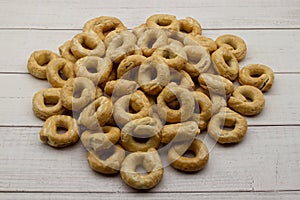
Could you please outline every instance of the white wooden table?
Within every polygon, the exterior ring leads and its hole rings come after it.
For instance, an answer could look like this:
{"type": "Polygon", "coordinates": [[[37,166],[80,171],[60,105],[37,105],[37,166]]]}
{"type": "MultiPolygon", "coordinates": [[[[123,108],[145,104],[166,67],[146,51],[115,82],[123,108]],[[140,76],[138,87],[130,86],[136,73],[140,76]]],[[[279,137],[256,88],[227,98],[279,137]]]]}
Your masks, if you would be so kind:
{"type": "Polygon", "coordinates": [[[0,199],[107,199],[139,197],[146,199],[173,199],[181,197],[196,199],[300,199],[300,97],[299,93],[300,83],[300,0],[235,0],[231,1],[195,0],[159,0],[147,1],[131,0],[127,1],[117,0],[102,1],[90,0],[19,0],[0,0],[0,82],[1,86],[0,103],[0,199]],[[33,50],[46,49],[57,51],[57,47],[80,31],[86,20],[102,15],[118,16],[130,29],[144,22],[146,18],[155,13],[171,13],[181,18],[191,16],[199,20],[204,29],[203,34],[213,38],[226,33],[236,34],[244,38],[248,46],[248,54],[241,66],[252,63],[262,63],[272,67],[275,72],[275,81],[272,89],[266,93],[266,105],[264,110],[258,117],[248,118],[249,126],[248,134],[242,143],[229,147],[218,145],[212,151],[209,163],[205,169],[195,174],[183,174],[170,167],[166,168],[163,180],[157,187],[145,194],[137,193],[122,182],[119,176],[109,177],[97,174],[90,169],[86,160],[86,152],[80,143],[72,147],[61,150],[57,150],[41,143],[38,135],[42,122],[34,116],[31,110],[31,97],[37,91],[50,85],[45,81],[40,81],[27,74],[26,61],[33,50]]]}

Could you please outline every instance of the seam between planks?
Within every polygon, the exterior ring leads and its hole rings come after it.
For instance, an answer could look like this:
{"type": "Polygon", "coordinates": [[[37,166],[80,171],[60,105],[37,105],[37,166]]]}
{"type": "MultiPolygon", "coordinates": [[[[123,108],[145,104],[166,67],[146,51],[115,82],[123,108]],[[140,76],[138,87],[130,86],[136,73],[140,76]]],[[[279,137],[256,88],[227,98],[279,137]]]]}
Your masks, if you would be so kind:
{"type": "MultiPolygon", "coordinates": [[[[6,71],[4,72],[0,72],[0,75],[7,75],[5,74],[10,75],[16,75],[23,74],[28,75],[31,73],[27,72],[18,72],[10,71],[6,71]]],[[[296,71],[292,72],[294,71],[291,71],[287,72],[274,72],[274,74],[276,74],[281,75],[281,74],[285,75],[289,75],[300,74],[300,72],[298,71],[296,71]]]]}
{"type": "MultiPolygon", "coordinates": [[[[264,124],[266,125],[262,124],[256,124],[258,125],[253,124],[252,125],[248,125],[248,127],[299,127],[300,125],[300,124],[264,124]]],[[[42,124],[41,126],[39,125],[0,125],[0,128],[42,128],[42,124]]]]}
{"type": "MultiPolygon", "coordinates": [[[[13,27],[8,28],[0,27],[0,31],[3,30],[32,30],[49,31],[80,31],[83,29],[79,29],[57,28],[38,28],[32,27],[34,28],[18,27],[15,28],[13,27]]],[[[264,28],[263,27],[259,28],[232,28],[226,27],[224,28],[202,28],[202,30],[238,30],[300,30],[300,26],[298,29],[298,27],[284,28],[264,28]]],[[[132,30],[130,27],[128,30],[132,30]]]]}
{"type": "MultiPolygon", "coordinates": [[[[146,193],[150,193],[156,194],[163,193],[170,193],[179,194],[177,193],[184,194],[195,194],[199,193],[200,194],[205,193],[212,194],[217,193],[215,194],[226,193],[279,193],[296,192],[300,192],[300,189],[296,189],[298,190],[254,190],[256,191],[250,190],[239,190],[225,191],[227,190],[221,191],[223,190],[219,191],[151,191],[146,193]]],[[[94,191],[85,191],[87,192],[82,191],[76,192],[78,191],[0,191],[0,195],[2,193],[17,193],[36,194],[38,193],[43,194],[48,194],[46,193],[52,194],[56,194],[54,193],[61,194],[67,193],[72,194],[117,194],[115,193],[129,194],[136,193],[135,191],[129,192],[123,191],[125,192],[120,192],[118,191],[114,192],[106,191],[108,192],[94,191]]]]}

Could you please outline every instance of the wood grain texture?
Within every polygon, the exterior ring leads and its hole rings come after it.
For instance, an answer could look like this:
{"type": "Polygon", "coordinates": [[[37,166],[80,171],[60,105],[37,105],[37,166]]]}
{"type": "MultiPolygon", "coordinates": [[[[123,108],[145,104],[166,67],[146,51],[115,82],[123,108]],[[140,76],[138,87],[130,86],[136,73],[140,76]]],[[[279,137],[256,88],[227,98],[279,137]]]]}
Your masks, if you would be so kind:
{"type": "MultiPolygon", "coordinates": [[[[33,95],[39,90],[50,86],[47,81],[35,79],[35,78],[28,74],[0,74],[0,83],[4,86],[0,95],[0,109],[6,115],[0,115],[0,126],[41,126],[44,122],[33,115],[31,103],[33,95]]],[[[257,116],[248,118],[249,125],[300,125],[300,119],[299,115],[300,111],[300,104],[299,106],[300,97],[297,92],[299,88],[299,84],[300,74],[276,74],[274,84],[272,89],[265,93],[266,104],[264,110],[257,116]]]]}
{"type": "MultiPolygon", "coordinates": [[[[83,0],[0,0],[0,82],[1,86],[0,101],[0,182],[0,199],[58,199],[130,199],[134,198],[153,199],[241,199],[245,200],[260,199],[300,199],[300,150],[299,146],[300,134],[300,96],[298,91],[300,86],[300,47],[300,0],[200,0],[156,0],[144,2],[137,0],[113,0],[107,1],[83,0]],[[40,49],[49,49],[57,52],[57,47],[80,31],[84,23],[91,18],[103,15],[117,16],[130,29],[144,22],[147,17],[156,13],[169,13],[181,18],[191,16],[198,20],[204,29],[203,34],[214,39],[223,34],[235,34],[241,36],[247,42],[248,52],[246,59],[240,63],[240,67],[252,63],[260,63],[270,66],[276,73],[273,88],[265,94],[266,106],[263,112],[258,116],[248,119],[250,126],[244,141],[237,145],[226,146],[216,145],[206,136],[205,141],[211,150],[210,160],[206,168],[198,173],[192,174],[181,173],[170,167],[166,167],[164,177],[161,183],[147,194],[135,191],[125,185],[118,176],[105,176],[97,174],[89,168],[84,147],[79,143],[71,147],[57,150],[39,142],[39,129],[43,122],[34,116],[31,109],[31,99],[36,91],[50,86],[47,82],[36,79],[29,75],[26,68],[27,60],[32,51],[40,49]]],[[[204,132],[199,137],[204,138],[204,132]]]]}
{"type": "Polygon", "coordinates": [[[300,192],[267,192],[269,193],[262,192],[248,193],[236,192],[232,193],[228,192],[226,193],[146,193],[108,193],[0,193],[0,198],[7,200],[15,200],[19,199],[26,200],[46,200],[50,199],[55,200],[77,200],[88,199],[92,200],[105,199],[109,200],[116,199],[138,199],[155,200],[160,199],[167,200],[171,200],[183,198],[191,200],[197,200],[201,199],[212,200],[227,199],[238,200],[242,199],[243,200],[282,200],[280,199],[289,200],[294,200],[300,197],[300,192]]]}
{"type": "Polygon", "coordinates": [[[167,13],[176,15],[179,18],[190,16],[199,20],[203,27],[207,29],[234,28],[300,28],[300,3],[296,0],[285,1],[279,0],[270,1],[270,0],[263,1],[259,0],[232,0],[228,1],[226,0],[218,1],[204,0],[200,2],[196,0],[179,1],[171,2],[167,0],[161,0],[147,1],[147,3],[142,3],[137,0],[129,0],[125,1],[121,0],[102,1],[90,0],[83,1],[79,0],[63,0],[65,1],[55,0],[50,1],[42,0],[25,0],[21,2],[17,0],[12,0],[8,1],[1,1],[0,12],[0,28],[32,28],[55,29],[80,29],[85,21],[92,18],[103,15],[115,16],[121,19],[127,27],[132,28],[144,22],[147,17],[155,13],[167,13]]]}
{"type": "MultiPolygon", "coordinates": [[[[210,154],[210,159],[208,165],[203,170],[198,173],[191,174],[181,173],[170,167],[166,167],[163,180],[159,185],[149,192],[176,192],[253,191],[286,190],[299,190],[300,186],[299,182],[300,178],[300,150],[298,144],[300,137],[300,126],[280,127],[251,127],[242,143],[231,146],[226,146],[216,145],[210,154]]],[[[39,128],[0,128],[0,178],[0,191],[53,192],[135,192],[122,182],[119,176],[106,176],[100,175],[92,171],[89,167],[86,158],[86,152],[80,143],[74,146],[63,149],[55,149],[41,143],[38,136],[39,128]]]]}
{"type": "MultiPolygon", "coordinates": [[[[299,46],[294,44],[300,44],[300,30],[205,30],[202,34],[215,39],[222,34],[234,34],[240,36],[246,41],[248,48],[248,52],[246,58],[239,64],[242,68],[245,64],[256,63],[262,63],[271,67],[276,72],[300,72],[300,69],[298,65],[300,62],[300,50],[299,46]]],[[[0,56],[0,72],[12,72],[27,73],[27,61],[31,53],[35,50],[47,49],[58,53],[58,47],[66,41],[72,38],[76,34],[81,31],[63,30],[42,31],[40,30],[0,30],[0,41],[1,45],[0,49],[6,56],[0,56]],[[10,39],[14,37],[14,42],[10,39]]]]}

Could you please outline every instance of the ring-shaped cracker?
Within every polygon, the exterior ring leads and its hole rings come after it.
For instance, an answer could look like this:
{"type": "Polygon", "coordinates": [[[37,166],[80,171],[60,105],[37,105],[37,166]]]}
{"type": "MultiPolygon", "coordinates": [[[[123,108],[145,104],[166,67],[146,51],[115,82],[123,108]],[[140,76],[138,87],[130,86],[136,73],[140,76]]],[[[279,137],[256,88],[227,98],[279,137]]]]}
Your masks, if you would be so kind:
{"type": "Polygon", "coordinates": [[[188,120],[192,115],[194,111],[195,105],[192,92],[186,89],[181,87],[174,83],[170,83],[167,87],[164,88],[157,98],[158,109],[158,113],[161,119],[163,119],[168,122],[173,123],[183,122],[188,120]],[[177,99],[180,104],[180,108],[175,110],[175,109],[170,108],[167,103],[175,100],[177,99]]]}
{"type": "Polygon", "coordinates": [[[64,115],[55,115],[50,117],[45,121],[45,122],[40,132],[40,137],[41,141],[42,141],[53,147],[64,147],[69,146],[75,143],[79,140],[79,132],[78,127],[75,120],[72,117],[64,115]],[[58,128],[62,128],[67,130],[63,133],[57,133],[58,128]]]}
{"type": "Polygon", "coordinates": [[[75,73],[77,77],[85,77],[91,80],[95,85],[100,84],[107,80],[113,68],[112,62],[111,62],[109,58],[105,57],[106,58],[102,58],[95,56],[87,56],[78,60],[75,64],[75,73]]]}
{"type": "Polygon", "coordinates": [[[99,152],[97,152],[89,151],[87,156],[89,164],[90,167],[95,171],[104,174],[114,174],[118,173],[121,167],[121,163],[122,163],[125,157],[125,150],[119,145],[114,145],[108,150],[103,150],[99,152]],[[109,158],[103,159],[101,158],[101,154],[109,154],[109,158]]]}
{"type": "Polygon", "coordinates": [[[103,96],[95,100],[91,103],[85,108],[83,110],[80,114],[78,121],[79,124],[85,126],[87,129],[92,130],[101,130],[101,127],[105,125],[112,115],[113,109],[113,105],[111,99],[107,97],[103,96]]]}
{"type": "Polygon", "coordinates": [[[176,18],[176,16],[165,14],[157,14],[150,16],[146,21],[146,25],[148,28],[163,29],[168,29],[176,31],[180,30],[179,29],[179,24],[176,18]]]}
{"type": "Polygon", "coordinates": [[[223,144],[230,143],[237,143],[241,141],[244,137],[247,131],[247,122],[245,118],[239,114],[233,111],[228,108],[224,108],[218,113],[213,116],[212,117],[208,125],[208,131],[209,135],[213,138],[219,143],[223,144]],[[231,128],[234,128],[231,130],[227,130],[223,129],[223,126],[231,128]]]}
{"type": "Polygon", "coordinates": [[[105,55],[105,47],[104,43],[95,33],[91,32],[83,32],[74,36],[72,40],[71,41],[70,48],[74,56],[78,57],[76,58],[81,58],[87,56],[94,56],[101,57],[105,55]]]}
{"type": "Polygon", "coordinates": [[[253,86],[245,85],[241,86],[239,86],[233,93],[229,99],[228,102],[228,106],[235,111],[243,115],[251,116],[252,115],[256,115],[260,113],[264,107],[265,100],[264,97],[263,93],[257,88],[253,86]],[[250,102],[247,100],[250,99],[250,102]]]}
{"type": "Polygon", "coordinates": [[[217,43],[218,47],[224,47],[230,50],[234,55],[238,61],[239,61],[243,60],[246,55],[247,49],[245,41],[241,38],[237,36],[228,34],[224,34],[226,35],[219,36],[216,40],[216,45],[217,43]]]}
{"type": "Polygon", "coordinates": [[[122,60],[118,67],[117,72],[117,78],[119,79],[128,72],[137,67],[141,66],[146,61],[146,57],[145,57],[142,55],[131,55],[122,60]]]}
{"type": "Polygon", "coordinates": [[[206,146],[201,140],[195,139],[188,148],[187,148],[185,144],[174,145],[168,152],[168,159],[171,164],[171,166],[179,170],[189,172],[193,172],[198,171],[204,168],[207,163],[209,159],[209,152],[206,146]],[[185,157],[184,154],[187,151],[191,151],[194,153],[194,157],[185,157]]]}
{"type": "Polygon", "coordinates": [[[196,122],[197,122],[199,128],[202,130],[206,129],[208,121],[212,115],[212,103],[208,96],[203,93],[199,91],[194,91],[193,94],[195,101],[196,104],[194,113],[192,117],[192,120],[196,122]]]}
{"type": "Polygon", "coordinates": [[[138,83],[137,82],[124,79],[118,79],[115,81],[111,81],[106,84],[105,90],[106,94],[111,95],[112,100],[113,102],[117,99],[122,96],[131,94],[135,92],[139,87],[138,83]]]}
{"type": "Polygon", "coordinates": [[[101,150],[110,148],[112,145],[116,144],[119,140],[121,135],[121,131],[118,127],[108,126],[104,126],[99,129],[101,130],[93,131],[87,130],[83,132],[81,136],[81,140],[83,144],[89,151],[91,150],[96,152],[101,151],[101,150]]]}
{"type": "Polygon", "coordinates": [[[202,29],[200,23],[198,21],[191,17],[185,17],[187,18],[178,20],[179,26],[179,31],[183,33],[185,33],[191,35],[201,35],[202,33],[202,29]]]}
{"type": "Polygon", "coordinates": [[[213,65],[216,71],[222,76],[232,81],[233,81],[238,77],[239,71],[239,66],[238,61],[232,52],[227,49],[228,48],[221,47],[214,52],[212,53],[211,58],[214,64],[215,65],[213,65]]]}
{"type": "Polygon", "coordinates": [[[46,74],[48,82],[54,87],[61,88],[63,87],[66,82],[67,79],[76,77],[75,76],[74,67],[74,63],[63,58],[58,58],[51,60],[46,69],[46,74]]]}
{"type": "Polygon", "coordinates": [[[95,99],[96,89],[93,83],[90,79],[83,77],[77,77],[75,78],[71,78],[67,80],[61,91],[61,97],[62,105],[69,110],[78,111],[85,107],[85,106],[95,99]]]}
{"type": "Polygon", "coordinates": [[[191,38],[190,40],[186,39],[186,45],[191,44],[191,46],[194,42],[193,41],[197,42],[200,45],[207,49],[208,52],[211,53],[218,49],[217,45],[214,40],[208,37],[201,35],[197,35],[192,37],[191,38]]]}
{"type": "Polygon", "coordinates": [[[171,44],[163,46],[157,49],[153,54],[153,56],[157,56],[161,58],[168,66],[177,70],[180,70],[185,67],[185,65],[187,61],[187,56],[185,52],[182,47],[182,46],[179,45],[174,43],[171,43],[171,44]]]}
{"type": "Polygon", "coordinates": [[[197,123],[193,121],[188,121],[186,122],[164,125],[161,131],[161,142],[167,144],[171,142],[178,142],[193,141],[194,138],[199,134],[200,134],[200,130],[198,127],[197,123]]]}
{"type": "Polygon", "coordinates": [[[115,102],[113,110],[113,114],[115,122],[121,127],[125,125],[127,123],[135,119],[137,119],[149,116],[152,114],[152,110],[151,105],[148,99],[142,91],[138,90],[133,93],[129,95],[125,95],[120,98],[115,102]],[[130,111],[132,110],[133,112],[130,111]]]}
{"type": "Polygon", "coordinates": [[[83,28],[83,32],[95,32],[101,40],[105,40],[106,37],[113,35],[115,35],[123,31],[126,31],[127,29],[124,25],[118,18],[109,16],[101,16],[90,20],[85,23],[83,28]]]}
{"type": "Polygon", "coordinates": [[[168,44],[168,38],[166,34],[163,30],[157,29],[148,29],[140,35],[137,41],[138,48],[139,47],[142,51],[144,56],[148,57],[152,55],[155,50],[160,47],[168,44]]]}
{"type": "Polygon", "coordinates": [[[71,40],[67,41],[62,45],[58,48],[60,54],[62,58],[64,58],[69,61],[73,63],[74,63],[79,59],[72,53],[71,48],[71,40]]]}
{"type": "Polygon", "coordinates": [[[162,164],[160,157],[157,151],[153,148],[152,148],[145,152],[135,152],[128,155],[124,160],[121,167],[120,174],[121,172],[121,177],[124,182],[131,187],[135,189],[150,189],[156,186],[160,181],[162,179],[164,170],[162,164]],[[136,168],[142,165],[144,169],[149,173],[146,174],[141,174],[137,172],[136,173],[136,168]]]}
{"type": "Polygon", "coordinates": [[[28,70],[30,74],[37,78],[41,79],[45,79],[47,78],[46,73],[46,68],[50,62],[51,61],[56,58],[59,58],[59,56],[55,53],[51,51],[47,50],[40,50],[38,51],[34,51],[30,56],[28,60],[27,67],[28,70]]]}
{"type": "Polygon", "coordinates": [[[199,45],[195,46],[191,45],[186,45],[188,46],[184,46],[183,49],[186,53],[187,57],[187,62],[184,68],[185,71],[192,77],[200,76],[198,75],[201,73],[207,72],[210,67],[211,62],[209,53],[208,52],[205,48],[199,45]]]}
{"type": "Polygon", "coordinates": [[[270,89],[273,83],[274,77],[274,73],[272,69],[267,66],[259,64],[251,64],[242,68],[239,73],[239,82],[243,85],[250,85],[255,87],[259,89],[263,92],[264,92],[270,89]]]}
{"type": "Polygon", "coordinates": [[[209,93],[214,94],[224,95],[225,96],[232,93],[234,91],[234,87],[233,83],[229,80],[219,75],[209,74],[211,73],[202,73],[198,78],[199,83],[202,88],[209,91],[209,93]]]}
{"type": "Polygon", "coordinates": [[[192,79],[188,73],[186,71],[182,70],[178,71],[174,69],[170,69],[170,83],[173,82],[174,82],[181,87],[185,88],[189,90],[193,90],[195,87],[195,85],[192,79]]]}
{"type": "Polygon", "coordinates": [[[129,122],[122,128],[121,135],[121,139],[120,141],[122,145],[126,150],[131,152],[140,151],[146,151],[151,148],[155,148],[156,149],[159,147],[160,143],[160,130],[156,120],[150,117],[143,117],[145,118],[137,119],[133,120],[129,122]],[[139,141],[138,139],[142,139],[144,141],[139,141]]]}
{"type": "Polygon", "coordinates": [[[145,63],[140,66],[138,73],[138,82],[143,91],[148,94],[152,95],[156,95],[160,93],[165,86],[169,83],[170,77],[170,71],[168,65],[164,63],[162,59],[158,57],[154,56],[150,56],[152,57],[146,59],[145,63]]]}
{"type": "Polygon", "coordinates": [[[112,62],[116,63],[120,63],[123,59],[130,55],[131,55],[135,54],[138,50],[138,48],[136,44],[137,39],[135,35],[131,32],[127,31],[123,31],[123,32],[108,38],[104,41],[107,47],[106,54],[106,56],[110,58],[112,62]]]}
{"type": "Polygon", "coordinates": [[[59,115],[63,114],[67,111],[62,105],[60,97],[61,92],[61,88],[49,88],[41,90],[35,94],[32,100],[32,109],[35,115],[44,120],[54,115],[59,115]],[[53,105],[51,106],[47,106],[47,104],[53,105]]]}

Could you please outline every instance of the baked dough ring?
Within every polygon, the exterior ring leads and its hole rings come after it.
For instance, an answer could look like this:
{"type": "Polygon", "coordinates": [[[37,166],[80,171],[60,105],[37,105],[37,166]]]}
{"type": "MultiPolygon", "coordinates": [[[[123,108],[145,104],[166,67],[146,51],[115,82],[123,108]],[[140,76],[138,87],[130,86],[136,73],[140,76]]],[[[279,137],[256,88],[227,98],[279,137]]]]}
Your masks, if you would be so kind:
{"type": "Polygon", "coordinates": [[[255,87],[259,89],[263,92],[264,92],[270,89],[273,83],[274,78],[274,74],[272,69],[264,65],[258,64],[251,64],[244,67],[240,70],[239,77],[239,82],[243,85],[250,85],[255,87]]]}
{"type": "Polygon", "coordinates": [[[212,109],[211,114],[212,116],[218,113],[227,106],[227,102],[226,97],[225,95],[211,94],[210,96],[212,104],[212,109]]]}
{"type": "Polygon", "coordinates": [[[200,23],[198,21],[191,17],[185,17],[187,18],[178,20],[179,26],[179,31],[183,33],[185,33],[191,35],[201,35],[202,33],[202,29],[200,23]]]}
{"type": "Polygon", "coordinates": [[[121,172],[121,177],[124,182],[131,187],[135,189],[150,189],[156,186],[161,180],[162,179],[164,170],[162,164],[160,157],[157,151],[153,148],[152,148],[145,152],[135,152],[128,155],[124,160],[122,164],[120,172],[121,172]],[[136,171],[137,166],[142,165],[148,173],[144,175],[137,172],[136,171]]]}
{"type": "Polygon", "coordinates": [[[190,42],[186,42],[187,45],[193,43],[193,40],[197,42],[200,45],[207,49],[209,53],[211,53],[218,49],[217,45],[214,40],[208,37],[201,35],[197,35],[192,37],[191,36],[191,40],[185,40],[190,42]]]}
{"type": "Polygon", "coordinates": [[[237,36],[228,34],[224,34],[226,35],[219,36],[216,40],[216,45],[217,43],[218,47],[224,47],[230,50],[234,55],[238,61],[239,61],[243,60],[246,55],[247,49],[245,41],[241,38],[237,36]]]}
{"type": "Polygon", "coordinates": [[[132,29],[132,33],[136,35],[137,38],[139,38],[141,34],[145,32],[145,31],[149,29],[146,25],[147,24],[140,24],[140,25],[132,29]]]}
{"type": "Polygon", "coordinates": [[[260,113],[264,107],[265,102],[263,93],[260,90],[253,86],[243,85],[245,86],[239,86],[233,93],[231,97],[230,97],[228,101],[228,105],[230,108],[243,115],[251,116],[252,115],[256,115],[260,113]],[[248,102],[247,98],[251,100],[251,102],[248,102]]]}
{"type": "Polygon", "coordinates": [[[105,16],[101,16],[90,20],[85,23],[83,28],[83,32],[95,32],[101,40],[105,40],[106,37],[113,35],[115,35],[123,31],[126,31],[127,29],[124,25],[119,19],[115,17],[105,16]]]}
{"type": "Polygon", "coordinates": [[[102,150],[102,152],[98,153],[92,151],[88,152],[87,159],[88,157],[89,166],[95,171],[104,174],[114,174],[118,173],[121,167],[121,163],[122,163],[125,157],[125,152],[123,148],[119,145],[113,145],[110,150],[107,150],[108,152],[102,150]],[[101,159],[99,155],[100,154],[110,154],[110,156],[109,157],[105,159],[101,159]]]}
{"type": "Polygon", "coordinates": [[[164,125],[161,131],[161,142],[167,144],[171,142],[173,143],[176,142],[192,141],[196,136],[200,134],[200,130],[198,127],[197,123],[193,121],[188,121],[186,122],[164,125]]]}
{"type": "Polygon", "coordinates": [[[46,74],[48,82],[54,87],[61,88],[63,87],[66,82],[67,79],[76,77],[75,76],[74,67],[74,63],[63,58],[58,58],[51,60],[46,69],[46,74]]]}
{"type": "Polygon", "coordinates": [[[232,81],[233,81],[238,77],[239,71],[239,66],[238,62],[233,53],[226,48],[223,47],[218,49],[213,53],[212,53],[211,57],[214,64],[215,70],[222,76],[232,81]]]}
{"type": "Polygon", "coordinates": [[[214,138],[217,142],[222,144],[231,143],[237,143],[241,141],[244,137],[247,131],[247,122],[245,118],[239,114],[233,111],[228,108],[223,108],[220,112],[213,116],[212,117],[208,125],[208,132],[210,136],[214,138]],[[231,130],[224,130],[223,131],[222,126],[229,127],[233,127],[233,129],[231,130]]]}
{"type": "Polygon", "coordinates": [[[116,63],[120,63],[126,56],[135,54],[138,50],[138,48],[136,44],[137,39],[135,35],[132,33],[128,31],[124,31],[116,35],[109,37],[105,40],[105,43],[107,47],[106,54],[106,56],[110,58],[112,62],[116,63]]]}
{"type": "Polygon", "coordinates": [[[109,58],[105,57],[106,58],[102,58],[95,56],[87,56],[78,60],[75,64],[75,72],[77,77],[85,77],[91,80],[95,85],[100,84],[107,80],[112,70],[112,63],[109,58]]]}
{"type": "Polygon", "coordinates": [[[137,45],[139,46],[142,51],[144,56],[148,57],[152,55],[152,54],[156,49],[160,47],[168,44],[168,38],[166,34],[163,30],[157,29],[148,29],[140,35],[137,41],[137,45]]]}
{"type": "Polygon", "coordinates": [[[208,121],[212,115],[212,103],[208,97],[203,93],[199,91],[194,91],[193,94],[195,101],[196,104],[194,113],[192,117],[192,120],[196,122],[197,122],[199,128],[202,130],[206,129],[208,121]]]}
{"type": "Polygon", "coordinates": [[[110,73],[108,77],[104,82],[99,85],[100,87],[104,89],[107,82],[109,82],[117,79],[117,71],[114,66],[114,64],[112,70],[110,73]]]}
{"type": "Polygon", "coordinates": [[[200,73],[203,73],[207,71],[210,67],[211,62],[209,53],[207,51],[205,48],[199,45],[197,46],[187,45],[189,46],[184,46],[183,50],[186,52],[187,58],[188,60],[184,68],[184,69],[191,77],[195,77],[200,75],[200,73]]]}
{"type": "Polygon", "coordinates": [[[113,102],[117,99],[122,96],[131,94],[135,92],[139,87],[139,85],[134,81],[132,81],[124,79],[118,79],[115,81],[111,81],[106,84],[105,90],[106,94],[110,95],[113,101],[113,102]]]}
{"type": "Polygon", "coordinates": [[[145,93],[152,95],[156,95],[160,93],[163,88],[169,83],[170,78],[170,74],[169,67],[165,64],[161,58],[154,56],[149,57],[151,58],[147,58],[144,64],[140,66],[138,73],[138,82],[141,87],[145,93]]]}
{"type": "Polygon", "coordinates": [[[148,28],[152,28],[159,29],[157,28],[164,29],[168,29],[178,31],[179,29],[179,24],[176,18],[176,16],[165,14],[157,14],[150,16],[146,21],[146,25],[148,28]]]}
{"type": "Polygon", "coordinates": [[[200,86],[206,90],[208,90],[211,95],[214,94],[225,95],[223,96],[230,94],[234,91],[234,86],[232,82],[225,78],[221,76],[207,73],[202,73],[198,78],[198,79],[200,86]]]}
{"type": "Polygon", "coordinates": [[[92,81],[87,78],[83,77],[77,77],[75,78],[71,78],[67,80],[61,91],[61,97],[62,105],[69,110],[78,111],[85,107],[85,106],[95,99],[96,89],[92,81]]]}
{"type": "Polygon", "coordinates": [[[179,170],[189,172],[193,172],[198,171],[204,168],[207,163],[209,159],[209,152],[206,146],[201,140],[195,139],[187,149],[186,144],[182,144],[176,145],[170,148],[168,152],[168,159],[171,164],[171,166],[179,170]],[[183,156],[183,154],[187,151],[191,151],[196,155],[192,158],[183,156]]]}
{"type": "Polygon", "coordinates": [[[122,128],[121,135],[121,139],[120,141],[122,145],[126,150],[131,152],[140,151],[146,151],[151,148],[155,148],[156,149],[159,147],[160,143],[160,130],[156,120],[150,117],[143,117],[145,118],[137,119],[133,120],[129,122],[122,128]],[[137,140],[139,139],[143,140],[141,141],[137,140]]]}
{"type": "Polygon", "coordinates": [[[180,87],[174,83],[170,83],[167,87],[164,88],[157,98],[158,109],[158,113],[161,119],[165,120],[168,122],[172,123],[176,123],[186,121],[192,116],[195,106],[193,95],[190,91],[184,88],[180,87]],[[176,100],[177,98],[179,103],[180,101],[180,108],[176,110],[169,108],[167,104],[169,102],[176,100]]]}
{"type": "Polygon", "coordinates": [[[30,56],[27,64],[27,68],[30,74],[37,78],[42,79],[46,79],[46,68],[51,60],[55,59],[60,57],[55,53],[51,51],[45,50],[40,50],[38,51],[34,51],[30,56]]]}
{"type": "Polygon", "coordinates": [[[170,69],[170,83],[173,82],[177,84],[179,86],[185,88],[189,90],[193,90],[195,87],[195,85],[192,79],[188,73],[186,71],[182,70],[178,71],[174,69],[170,69]]]}
{"type": "Polygon", "coordinates": [[[114,105],[113,112],[113,114],[115,121],[119,126],[119,127],[123,127],[126,123],[135,119],[139,119],[144,117],[151,116],[152,112],[151,104],[143,92],[139,90],[138,90],[133,93],[132,94],[123,96],[116,101],[114,105]],[[131,107],[134,112],[130,114],[130,109],[131,107]]]}
{"type": "Polygon", "coordinates": [[[32,108],[35,115],[40,118],[44,120],[50,117],[50,116],[63,114],[67,111],[62,105],[60,97],[61,89],[62,88],[48,88],[40,91],[35,94],[32,100],[32,108]],[[54,106],[47,106],[47,104],[51,104],[54,106]]]}
{"type": "Polygon", "coordinates": [[[74,56],[78,57],[76,58],[81,58],[87,56],[96,56],[101,57],[105,55],[105,46],[103,42],[95,33],[91,32],[83,32],[74,36],[71,42],[70,47],[71,50],[74,56]]]}
{"type": "Polygon", "coordinates": [[[157,49],[153,54],[153,56],[157,56],[161,58],[168,66],[177,70],[181,70],[185,65],[187,61],[187,56],[185,52],[182,47],[182,46],[179,45],[174,43],[171,43],[171,44],[163,46],[157,49]]]}
{"type": "MultiPolygon", "coordinates": [[[[129,71],[133,70],[134,68],[139,67],[146,61],[146,57],[145,57],[142,55],[130,55],[121,61],[118,67],[117,72],[117,78],[119,79],[123,78],[123,74],[124,75],[128,72],[128,75],[125,77],[129,76],[132,76],[134,71],[130,72],[129,71]]],[[[134,79],[134,77],[129,77],[132,79],[134,79]]]]}
{"type": "Polygon", "coordinates": [[[108,126],[102,126],[99,131],[91,131],[87,130],[83,132],[81,136],[81,140],[83,144],[88,151],[93,151],[97,152],[106,149],[110,148],[110,147],[118,142],[120,138],[121,134],[120,130],[118,127],[108,126]]]}
{"type": "Polygon", "coordinates": [[[97,99],[90,104],[85,108],[83,110],[80,114],[78,121],[79,124],[82,125],[91,130],[101,130],[101,127],[104,126],[109,119],[112,115],[113,110],[113,106],[112,102],[109,97],[102,96],[97,99]]]}
{"type": "Polygon", "coordinates": [[[45,122],[40,132],[40,140],[49,145],[53,147],[64,147],[69,146],[75,143],[79,140],[79,132],[78,127],[75,120],[72,117],[64,115],[56,115],[49,117],[45,122]],[[63,128],[68,130],[64,133],[57,133],[57,128],[63,128]]]}
{"type": "Polygon", "coordinates": [[[187,35],[180,32],[175,31],[171,30],[165,30],[165,32],[168,38],[168,44],[176,44],[182,47],[186,45],[185,42],[186,37],[187,39],[187,35]]]}
{"type": "Polygon", "coordinates": [[[64,58],[73,63],[75,63],[76,62],[78,58],[72,53],[71,48],[71,40],[67,41],[57,49],[59,49],[59,52],[62,58],[64,58]]]}

